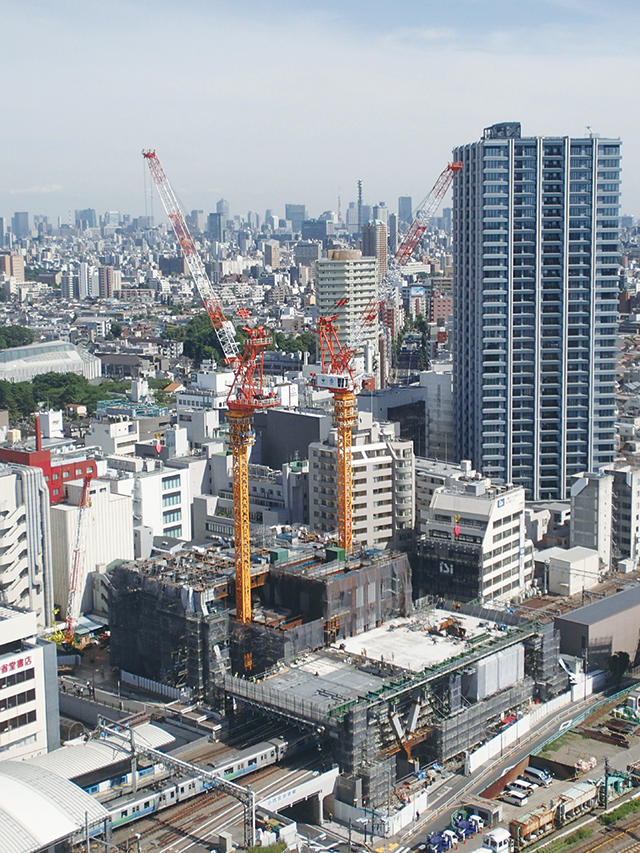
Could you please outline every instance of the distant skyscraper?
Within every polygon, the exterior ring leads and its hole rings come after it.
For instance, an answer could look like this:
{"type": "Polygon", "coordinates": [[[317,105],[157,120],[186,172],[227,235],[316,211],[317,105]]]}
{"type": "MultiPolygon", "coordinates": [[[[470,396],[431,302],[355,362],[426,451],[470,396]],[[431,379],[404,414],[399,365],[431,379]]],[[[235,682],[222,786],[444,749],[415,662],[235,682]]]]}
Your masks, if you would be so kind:
{"type": "Polygon", "coordinates": [[[280,264],[280,245],[278,241],[274,240],[270,240],[265,243],[264,258],[265,265],[269,266],[274,270],[279,268],[280,264]]]}
{"type": "Polygon", "coordinates": [[[305,204],[285,204],[285,219],[291,221],[294,233],[300,233],[303,221],[308,218],[305,204]]]}
{"type": "Polygon", "coordinates": [[[0,247],[4,246],[5,241],[6,227],[6,221],[4,217],[0,217],[0,247]]]}
{"type": "Polygon", "coordinates": [[[222,216],[220,213],[209,213],[207,220],[207,232],[210,239],[218,242],[222,242],[223,229],[222,216]]]}
{"type": "Polygon", "coordinates": [[[28,236],[30,232],[29,217],[28,212],[15,212],[12,218],[12,231],[15,237],[18,239],[28,236]]]}
{"type": "Polygon", "coordinates": [[[75,225],[82,230],[89,228],[95,228],[97,224],[96,212],[95,209],[84,209],[75,211],[75,225]]]}
{"type": "Polygon", "coordinates": [[[223,217],[223,225],[226,224],[226,220],[228,219],[230,210],[229,203],[226,199],[220,199],[216,204],[216,212],[223,217]]]}
{"type": "Polygon", "coordinates": [[[376,205],[373,206],[372,215],[373,220],[379,220],[384,223],[388,225],[388,209],[385,203],[381,201],[376,205]]]}
{"type": "Polygon", "coordinates": [[[396,214],[390,212],[388,220],[388,247],[390,255],[395,255],[398,247],[398,218],[396,214]]]}
{"type": "Polygon", "coordinates": [[[490,478],[524,485],[531,499],[565,499],[572,474],[595,470],[614,458],[620,166],[620,141],[615,139],[554,137],[521,137],[519,123],[505,123],[485,129],[483,140],[454,149],[454,159],[464,163],[453,188],[454,285],[454,385],[456,416],[457,458],[472,459],[474,467],[490,478]]]}
{"type": "Polygon", "coordinates": [[[190,216],[190,225],[192,229],[195,233],[204,233],[205,229],[205,215],[203,210],[192,210],[190,216]]]}
{"type": "Polygon", "coordinates": [[[377,261],[377,280],[378,284],[387,270],[388,256],[387,233],[387,225],[379,220],[372,220],[363,226],[362,231],[362,255],[368,257],[375,257],[377,261]]]}
{"type": "Polygon", "coordinates": [[[398,217],[399,223],[404,223],[407,225],[411,224],[413,216],[412,215],[412,197],[408,196],[402,196],[398,198],[398,217]]]}

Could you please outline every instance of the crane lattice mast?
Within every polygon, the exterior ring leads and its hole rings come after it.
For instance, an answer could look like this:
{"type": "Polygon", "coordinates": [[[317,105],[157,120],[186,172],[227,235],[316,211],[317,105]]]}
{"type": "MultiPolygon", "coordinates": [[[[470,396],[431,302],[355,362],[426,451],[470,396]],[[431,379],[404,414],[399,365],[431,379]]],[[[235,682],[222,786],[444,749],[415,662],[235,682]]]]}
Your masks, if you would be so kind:
{"type": "MultiPolygon", "coordinates": [[[[226,318],[220,301],[214,291],[189,230],[181,207],[155,152],[148,150],[143,153],[159,191],[160,197],[196,286],[220,343],[226,363],[235,375],[227,398],[229,434],[233,462],[234,534],[236,600],[236,615],[239,622],[248,623],[252,617],[250,562],[250,534],[248,468],[249,449],[254,441],[252,418],[255,411],[279,404],[274,393],[265,393],[263,386],[263,370],[264,350],[272,343],[269,334],[262,326],[243,328],[248,337],[242,354],[236,340],[234,324],[226,318]]],[[[251,669],[251,653],[245,655],[245,669],[251,669]]],[[[245,319],[249,312],[241,308],[238,313],[245,319]]]]}

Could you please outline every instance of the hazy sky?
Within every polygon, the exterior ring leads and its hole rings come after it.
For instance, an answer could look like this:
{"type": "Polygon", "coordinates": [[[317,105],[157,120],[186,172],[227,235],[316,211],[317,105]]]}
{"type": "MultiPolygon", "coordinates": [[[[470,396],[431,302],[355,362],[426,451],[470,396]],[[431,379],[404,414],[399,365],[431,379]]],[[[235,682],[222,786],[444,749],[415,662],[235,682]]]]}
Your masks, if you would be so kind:
{"type": "Polygon", "coordinates": [[[23,210],[67,218],[75,208],[116,209],[137,214],[145,212],[143,147],[155,147],[186,209],[202,208],[208,213],[221,195],[230,201],[232,213],[269,207],[282,214],[285,201],[306,203],[313,215],[354,199],[356,179],[363,178],[365,203],[383,199],[395,210],[397,195],[424,196],[457,144],[477,140],[486,125],[505,120],[522,121],[524,134],[584,135],[587,125],[604,136],[620,136],[623,141],[623,211],[640,215],[640,117],[638,109],[640,6],[635,0],[344,0],[244,0],[235,3],[224,0],[2,0],[3,121],[0,136],[0,216],[23,210]]]}

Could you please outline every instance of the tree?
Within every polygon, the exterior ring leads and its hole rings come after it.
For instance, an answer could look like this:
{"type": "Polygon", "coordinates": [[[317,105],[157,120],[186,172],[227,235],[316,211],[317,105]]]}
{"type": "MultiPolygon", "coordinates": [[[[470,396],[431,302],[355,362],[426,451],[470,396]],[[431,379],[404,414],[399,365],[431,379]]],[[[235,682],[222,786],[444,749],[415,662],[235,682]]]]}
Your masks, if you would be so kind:
{"type": "Polygon", "coordinates": [[[625,673],[630,669],[630,658],[628,652],[620,651],[612,654],[608,661],[608,666],[609,670],[616,681],[620,682],[625,673]]]}
{"type": "Polygon", "coordinates": [[[10,325],[8,326],[0,326],[0,349],[10,348],[27,345],[33,343],[34,339],[34,334],[32,330],[21,326],[10,325]]]}
{"type": "Polygon", "coordinates": [[[120,338],[122,334],[123,328],[121,324],[117,323],[112,323],[110,329],[111,335],[115,338],[120,338]]]}

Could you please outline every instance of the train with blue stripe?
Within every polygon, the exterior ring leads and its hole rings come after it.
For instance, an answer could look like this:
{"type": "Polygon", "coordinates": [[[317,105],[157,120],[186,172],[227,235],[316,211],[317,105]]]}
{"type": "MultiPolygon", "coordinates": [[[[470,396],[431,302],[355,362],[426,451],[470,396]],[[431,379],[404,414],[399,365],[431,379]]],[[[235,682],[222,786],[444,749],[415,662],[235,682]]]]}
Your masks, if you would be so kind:
{"type": "MultiPolygon", "coordinates": [[[[111,828],[117,828],[189,799],[214,788],[215,782],[195,775],[175,782],[165,778],[152,783],[153,776],[166,776],[166,768],[161,763],[137,770],[138,780],[146,783],[144,788],[117,803],[104,802],[105,807],[110,811],[111,828]]],[[[273,738],[237,752],[222,762],[203,766],[203,768],[225,780],[235,780],[280,761],[284,756],[303,748],[313,741],[307,733],[291,738],[273,738]]],[[[129,772],[85,789],[89,794],[97,794],[105,791],[121,789],[131,785],[133,775],[129,772]]]]}

